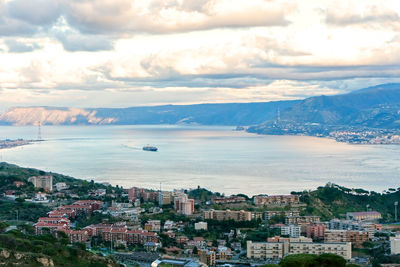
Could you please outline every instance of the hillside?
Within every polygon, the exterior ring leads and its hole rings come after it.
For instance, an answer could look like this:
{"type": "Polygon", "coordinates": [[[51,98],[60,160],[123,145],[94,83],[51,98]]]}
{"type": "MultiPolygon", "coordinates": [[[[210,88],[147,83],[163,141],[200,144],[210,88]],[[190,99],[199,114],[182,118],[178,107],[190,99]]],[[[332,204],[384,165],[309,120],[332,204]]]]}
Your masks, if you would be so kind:
{"type": "Polygon", "coordinates": [[[307,204],[307,207],[304,214],[321,216],[322,219],[343,218],[346,212],[359,211],[365,211],[368,204],[369,210],[375,210],[382,213],[383,218],[388,221],[392,221],[394,218],[394,201],[400,201],[400,189],[391,189],[386,193],[381,194],[373,191],[370,192],[362,189],[351,189],[333,184],[328,184],[325,186],[321,186],[316,190],[309,192],[299,192],[302,201],[307,204]]]}
{"type": "Polygon", "coordinates": [[[317,123],[327,125],[340,125],[359,126],[379,128],[400,128],[400,84],[385,84],[355,91],[348,94],[332,96],[324,96],[312,97],[301,101],[281,112],[281,121],[292,121],[298,123],[317,123]]]}
{"type": "Polygon", "coordinates": [[[79,245],[75,245],[69,246],[69,238],[59,232],[59,237],[57,238],[50,234],[38,236],[27,234],[14,230],[7,233],[0,233],[0,259],[1,265],[8,266],[43,266],[47,267],[58,266],[73,266],[80,267],[93,266],[106,267],[121,266],[112,259],[107,257],[99,256],[85,250],[79,245]]]}
{"type": "Polygon", "coordinates": [[[44,125],[96,125],[107,124],[124,125],[147,124],[190,124],[213,125],[246,125],[257,124],[275,118],[278,109],[285,109],[298,102],[296,101],[279,101],[275,102],[243,103],[211,104],[183,105],[148,106],[144,107],[116,108],[93,108],[89,109],[69,108],[45,107],[19,107],[11,108],[0,115],[0,124],[5,125],[35,125],[40,122],[44,125]]]}

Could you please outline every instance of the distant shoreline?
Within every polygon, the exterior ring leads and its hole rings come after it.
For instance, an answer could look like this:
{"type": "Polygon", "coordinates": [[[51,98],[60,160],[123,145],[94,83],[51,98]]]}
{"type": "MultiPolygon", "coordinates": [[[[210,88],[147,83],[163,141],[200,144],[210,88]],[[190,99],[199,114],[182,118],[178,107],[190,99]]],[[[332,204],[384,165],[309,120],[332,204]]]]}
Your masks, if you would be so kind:
{"type": "Polygon", "coordinates": [[[42,141],[44,140],[31,140],[17,139],[11,140],[13,139],[6,139],[4,140],[0,140],[0,149],[5,149],[17,147],[33,144],[33,143],[42,141]]]}

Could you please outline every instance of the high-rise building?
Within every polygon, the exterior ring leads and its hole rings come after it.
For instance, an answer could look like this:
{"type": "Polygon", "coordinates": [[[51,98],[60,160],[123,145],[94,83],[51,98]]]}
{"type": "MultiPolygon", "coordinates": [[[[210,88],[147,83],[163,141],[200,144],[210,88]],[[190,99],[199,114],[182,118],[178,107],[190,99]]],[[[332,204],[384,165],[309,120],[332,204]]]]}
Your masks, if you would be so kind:
{"type": "Polygon", "coordinates": [[[174,201],[174,207],[177,212],[184,215],[192,215],[194,212],[194,199],[189,199],[187,195],[185,194],[181,194],[177,196],[175,196],[174,201]]]}

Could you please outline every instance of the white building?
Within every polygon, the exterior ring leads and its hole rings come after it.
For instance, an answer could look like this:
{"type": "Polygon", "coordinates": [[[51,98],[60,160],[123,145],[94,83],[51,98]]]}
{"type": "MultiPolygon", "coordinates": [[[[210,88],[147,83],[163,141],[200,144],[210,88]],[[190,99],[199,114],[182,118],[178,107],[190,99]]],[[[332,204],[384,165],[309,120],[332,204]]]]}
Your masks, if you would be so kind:
{"type": "Polygon", "coordinates": [[[301,233],[301,226],[297,225],[288,225],[284,226],[281,226],[281,235],[286,236],[293,237],[295,238],[300,237],[301,233]]]}
{"type": "Polygon", "coordinates": [[[390,239],[390,242],[391,254],[400,254],[400,234],[395,237],[391,237],[390,239]]]}
{"type": "Polygon", "coordinates": [[[292,242],[288,241],[282,242],[257,242],[247,241],[247,258],[252,259],[281,259],[287,255],[298,254],[313,254],[318,255],[326,253],[329,253],[341,256],[347,260],[351,259],[352,255],[351,246],[351,242],[343,243],[324,243],[302,242],[292,242]]]}
{"type": "Polygon", "coordinates": [[[194,224],[195,230],[204,230],[206,231],[208,226],[207,223],[208,222],[199,222],[194,224]]]}
{"type": "Polygon", "coordinates": [[[55,186],[58,192],[59,191],[64,190],[69,188],[66,183],[62,182],[58,182],[60,183],[56,183],[55,186]]]}

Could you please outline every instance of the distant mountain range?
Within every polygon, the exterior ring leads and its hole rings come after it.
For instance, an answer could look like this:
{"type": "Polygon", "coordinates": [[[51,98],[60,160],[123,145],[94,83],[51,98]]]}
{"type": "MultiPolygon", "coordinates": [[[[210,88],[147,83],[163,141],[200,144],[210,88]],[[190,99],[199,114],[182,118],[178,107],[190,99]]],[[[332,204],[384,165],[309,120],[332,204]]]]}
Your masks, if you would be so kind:
{"type": "Polygon", "coordinates": [[[276,102],[240,103],[214,104],[182,105],[148,106],[142,107],[120,108],[90,108],[86,109],[76,108],[36,107],[19,107],[11,108],[0,115],[0,124],[5,125],[35,125],[40,122],[43,125],[104,125],[108,124],[119,125],[154,124],[189,124],[212,125],[249,125],[258,124],[276,117],[278,110],[285,110],[299,101],[278,101],[276,102]]]}
{"type": "Polygon", "coordinates": [[[105,124],[124,125],[147,124],[189,124],[214,125],[253,126],[248,129],[253,132],[263,133],[263,127],[268,127],[272,124],[276,125],[276,121],[301,125],[311,124],[316,125],[364,127],[388,129],[400,129],[400,84],[385,84],[371,87],[341,95],[312,97],[303,100],[249,103],[178,105],[151,106],[124,108],[84,108],[30,107],[18,107],[12,108],[0,115],[0,125],[36,125],[39,121],[44,125],[98,125],[105,124]],[[278,119],[278,109],[280,114],[278,119]]]}

